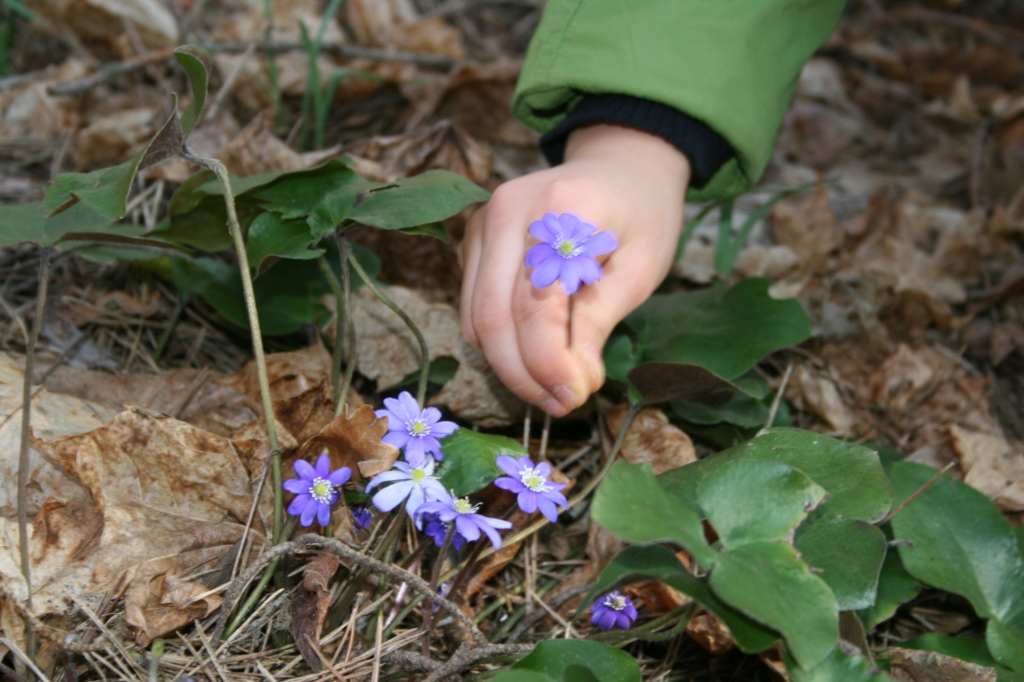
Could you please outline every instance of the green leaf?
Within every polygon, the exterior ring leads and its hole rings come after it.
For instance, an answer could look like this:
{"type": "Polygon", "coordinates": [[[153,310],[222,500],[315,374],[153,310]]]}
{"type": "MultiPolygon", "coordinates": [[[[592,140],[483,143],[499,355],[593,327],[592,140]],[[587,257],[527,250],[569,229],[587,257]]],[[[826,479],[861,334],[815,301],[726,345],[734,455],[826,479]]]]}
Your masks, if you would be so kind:
{"type": "MultiPolygon", "coordinates": [[[[628,654],[606,644],[585,640],[556,639],[539,642],[532,652],[511,666],[510,673],[533,672],[557,682],[581,682],[593,679],[602,682],[641,682],[641,672],[636,660],[628,654]]],[[[495,678],[495,682],[523,682],[531,678],[507,677],[507,672],[495,678]]]]}
{"type": "Polygon", "coordinates": [[[796,665],[791,656],[784,654],[784,659],[790,678],[793,682],[891,682],[892,678],[877,669],[872,662],[859,655],[848,655],[836,647],[826,659],[810,670],[803,669],[796,665]]]}
{"type": "Polygon", "coordinates": [[[301,219],[283,220],[279,214],[268,212],[258,215],[249,227],[246,244],[249,266],[257,270],[260,275],[270,265],[265,260],[275,257],[306,260],[316,258],[325,251],[309,248],[317,241],[312,236],[307,222],[301,219]]]}
{"type": "MultiPolygon", "coordinates": [[[[718,284],[704,289],[679,293],[654,295],[623,321],[635,334],[634,365],[650,362],[688,363],[702,367],[724,380],[736,379],[748,371],[766,354],[801,342],[811,335],[810,322],[796,299],[777,300],[768,295],[769,280],[751,277],[730,287],[718,284]]],[[[622,358],[618,358],[608,376],[624,381],[628,378],[622,358]]]]}
{"type": "Polygon", "coordinates": [[[836,645],[839,634],[837,601],[826,583],[811,572],[792,547],[783,543],[763,540],[749,542],[718,554],[710,576],[710,586],[717,596],[740,611],[782,634],[790,651],[801,668],[812,669],[826,658],[836,645]]]}
{"type": "Polygon", "coordinates": [[[693,576],[680,562],[671,549],[655,545],[626,547],[604,570],[591,591],[577,611],[577,617],[600,596],[611,590],[654,578],[691,597],[704,608],[713,613],[727,625],[741,650],[747,653],[757,653],[771,646],[778,638],[777,634],[721,601],[709,588],[706,579],[693,576]]]}
{"type": "MultiPolygon", "coordinates": [[[[442,386],[455,377],[461,363],[455,358],[450,356],[439,356],[431,361],[428,371],[428,382],[442,386]]],[[[394,384],[378,391],[379,393],[390,392],[400,387],[416,383],[419,377],[419,369],[411,372],[394,384]]]]}
{"type": "Polygon", "coordinates": [[[479,433],[468,429],[459,429],[441,440],[443,450],[445,457],[438,470],[437,475],[446,490],[453,490],[455,496],[463,496],[479,491],[504,474],[496,464],[497,457],[504,455],[519,458],[527,455],[522,445],[507,437],[479,433]]]}
{"type": "Polygon", "coordinates": [[[596,491],[591,510],[592,518],[614,534],[630,542],[641,543],[669,541],[678,543],[689,552],[701,566],[709,567],[717,555],[705,540],[700,519],[696,513],[661,487],[648,464],[634,465],[618,460],[596,491]]]}
{"type": "Polygon", "coordinates": [[[704,425],[711,425],[725,422],[747,428],[765,426],[769,413],[769,407],[761,400],[741,391],[735,391],[725,403],[717,406],[695,401],[676,400],[669,403],[669,407],[674,414],[687,422],[704,425]]]}
{"type": "Polygon", "coordinates": [[[353,221],[386,229],[410,228],[438,222],[454,215],[471,204],[485,201],[490,197],[490,193],[464,177],[448,171],[437,169],[409,178],[402,178],[382,188],[370,190],[365,199],[356,203],[347,218],[353,221]]]}
{"type": "Polygon", "coordinates": [[[917,596],[922,589],[922,585],[907,572],[900,559],[898,551],[892,550],[886,552],[879,577],[877,591],[874,603],[870,606],[857,612],[864,626],[865,630],[870,631],[878,624],[887,620],[893,616],[900,605],[917,596]]]}
{"type": "Polygon", "coordinates": [[[318,238],[332,231],[347,219],[360,194],[386,185],[365,180],[340,160],[334,159],[314,168],[280,175],[272,182],[261,186],[250,193],[252,197],[264,202],[263,209],[280,213],[283,219],[307,218],[313,235],[318,238]]]}
{"type": "Polygon", "coordinates": [[[825,491],[801,472],[781,462],[760,460],[733,460],[707,475],[698,485],[697,502],[717,533],[723,546],[728,549],[753,540],[784,540],[792,531],[825,496],[825,491]]]}
{"type": "Polygon", "coordinates": [[[783,462],[805,473],[809,478],[828,492],[829,497],[820,507],[838,517],[874,523],[884,518],[891,506],[892,493],[876,453],[871,449],[800,429],[785,427],[773,427],[762,431],[753,439],[715,455],[664,473],[659,478],[665,489],[691,506],[697,508],[696,492],[699,482],[712,471],[735,459],[773,460],[783,462]]]}
{"type": "Polygon", "coordinates": [[[554,679],[544,674],[529,670],[521,670],[503,669],[497,677],[493,678],[493,682],[556,682],[554,679]]]}
{"type": "Polygon", "coordinates": [[[178,47],[174,52],[175,57],[183,67],[189,79],[192,93],[192,100],[182,113],[180,119],[180,125],[183,141],[187,140],[200,119],[206,101],[208,86],[208,73],[212,66],[212,61],[208,52],[203,48],[192,45],[178,47]]]}
{"type": "Polygon", "coordinates": [[[825,512],[815,512],[797,528],[793,545],[800,553],[804,561],[819,571],[818,575],[828,584],[835,596],[840,610],[845,611],[870,608],[875,602],[881,568],[886,554],[887,543],[884,533],[875,526],[858,520],[842,519],[825,512]]]}
{"type": "MultiPolygon", "coordinates": [[[[1017,625],[1024,612],[1024,567],[1012,527],[995,505],[983,494],[961,482],[942,476],[892,518],[894,537],[914,544],[899,547],[900,557],[908,572],[922,582],[960,595],[969,600],[979,616],[999,619],[1010,625],[1017,625]]],[[[896,462],[892,468],[892,483],[897,503],[907,499],[923,487],[937,472],[932,468],[911,462],[896,462]]]]}
{"type": "MultiPolygon", "coordinates": [[[[198,205],[183,213],[175,211],[174,200],[176,193],[169,204],[167,221],[150,234],[166,240],[183,244],[208,252],[220,251],[233,247],[233,241],[227,227],[227,211],[222,197],[205,197],[198,205]]],[[[244,212],[239,215],[240,224],[244,232],[253,216],[244,212]]]]}
{"type": "Polygon", "coordinates": [[[422,225],[400,229],[400,231],[413,235],[420,234],[428,235],[436,238],[446,243],[450,243],[448,233],[443,224],[439,222],[435,222],[422,225]]]}
{"type": "Polygon", "coordinates": [[[1017,627],[1005,624],[1000,619],[991,619],[988,623],[986,629],[986,642],[991,653],[998,662],[1018,673],[1024,673],[1024,627],[1017,627]]]}

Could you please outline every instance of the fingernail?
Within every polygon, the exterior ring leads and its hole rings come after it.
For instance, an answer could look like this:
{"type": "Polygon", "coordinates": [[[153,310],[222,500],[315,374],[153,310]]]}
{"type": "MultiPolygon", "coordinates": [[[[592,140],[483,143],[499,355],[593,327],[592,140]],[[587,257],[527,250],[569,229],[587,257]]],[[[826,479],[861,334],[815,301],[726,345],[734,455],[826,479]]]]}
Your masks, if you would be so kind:
{"type": "Polygon", "coordinates": [[[548,397],[541,402],[540,406],[543,411],[554,416],[560,416],[566,412],[566,408],[554,398],[548,397]]]}
{"type": "Polygon", "coordinates": [[[552,394],[565,410],[570,411],[578,405],[578,398],[575,392],[567,386],[562,385],[554,388],[551,392],[552,394]]]}

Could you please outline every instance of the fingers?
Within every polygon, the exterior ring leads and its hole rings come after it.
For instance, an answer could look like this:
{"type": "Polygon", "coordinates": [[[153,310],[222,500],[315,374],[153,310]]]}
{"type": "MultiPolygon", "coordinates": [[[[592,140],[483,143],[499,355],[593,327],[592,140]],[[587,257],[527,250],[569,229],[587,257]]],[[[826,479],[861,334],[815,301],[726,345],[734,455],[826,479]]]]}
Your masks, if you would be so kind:
{"type": "Polygon", "coordinates": [[[459,250],[460,259],[463,271],[463,281],[461,289],[460,306],[460,322],[463,335],[469,344],[479,347],[479,343],[472,323],[472,313],[473,293],[476,286],[480,260],[481,243],[481,234],[486,212],[486,207],[475,212],[468,223],[463,241],[459,250]]]}

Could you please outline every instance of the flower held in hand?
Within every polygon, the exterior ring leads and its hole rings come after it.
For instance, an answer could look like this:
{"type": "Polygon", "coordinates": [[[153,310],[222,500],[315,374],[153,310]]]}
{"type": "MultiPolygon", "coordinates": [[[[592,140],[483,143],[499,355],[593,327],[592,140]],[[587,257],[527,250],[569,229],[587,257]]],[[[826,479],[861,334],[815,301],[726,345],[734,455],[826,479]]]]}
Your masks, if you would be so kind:
{"type": "Polygon", "coordinates": [[[582,283],[591,284],[602,278],[602,267],[594,257],[610,253],[618,247],[617,237],[609,231],[597,232],[597,226],[582,220],[576,214],[567,212],[558,216],[549,212],[529,226],[529,233],[542,242],[531,247],[525,256],[525,265],[534,269],[530,279],[534,287],[546,288],[558,280],[567,296],[576,293],[582,283]]]}
{"type": "Polygon", "coordinates": [[[417,508],[414,516],[417,520],[418,527],[422,527],[422,523],[426,515],[437,514],[437,520],[445,524],[454,522],[457,533],[469,541],[474,541],[480,538],[482,533],[487,535],[495,550],[501,548],[501,537],[495,529],[507,529],[513,527],[510,522],[485,516],[475,513],[479,506],[471,504],[467,498],[455,498],[445,493],[443,498],[439,497],[434,501],[427,502],[417,508]]]}
{"type": "Polygon", "coordinates": [[[496,458],[497,465],[509,476],[497,478],[494,482],[496,486],[517,494],[518,507],[524,512],[532,513],[539,509],[552,522],[556,522],[558,515],[556,504],[568,509],[569,505],[565,497],[560,491],[565,488],[566,484],[550,482],[551,465],[546,462],[542,462],[536,465],[527,457],[514,458],[505,454],[496,458]]]}
{"type": "Polygon", "coordinates": [[[611,591],[597,600],[591,608],[592,612],[591,622],[605,632],[614,627],[628,629],[637,617],[637,611],[631,600],[617,591],[611,591]]]}
{"type": "Polygon", "coordinates": [[[443,460],[439,438],[449,435],[459,428],[454,422],[440,421],[441,413],[437,408],[429,407],[422,409],[408,391],[401,393],[397,399],[390,398],[384,399],[385,409],[375,411],[378,417],[388,417],[388,433],[381,439],[386,443],[405,449],[407,461],[417,467],[425,454],[430,453],[439,461],[443,460]]]}
{"type": "Polygon", "coordinates": [[[345,467],[330,472],[330,456],[324,452],[318,459],[315,468],[306,461],[301,459],[295,461],[294,468],[299,477],[283,482],[284,489],[297,495],[288,508],[288,513],[299,517],[300,525],[310,526],[315,518],[321,526],[325,527],[330,523],[331,508],[340,496],[336,488],[344,484],[351,478],[351,468],[345,467]]]}

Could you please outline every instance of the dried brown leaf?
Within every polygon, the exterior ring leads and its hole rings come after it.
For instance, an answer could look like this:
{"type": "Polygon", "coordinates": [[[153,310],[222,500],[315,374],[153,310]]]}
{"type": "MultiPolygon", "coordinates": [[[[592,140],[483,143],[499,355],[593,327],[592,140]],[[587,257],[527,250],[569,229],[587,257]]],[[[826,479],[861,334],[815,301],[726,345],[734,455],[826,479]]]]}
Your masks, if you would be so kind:
{"type": "Polygon", "coordinates": [[[690,621],[685,630],[686,634],[702,648],[713,656],[723,655],[735,647],[736,643],[727,626],[714,615],[706,611],[702,611],[694,616],[690,621]]]}
{"type": "Polygon", "coordinates": [[[965,482],[983,493],[1004,511],[1015,512],[1024,511],[1024,445],[1007,441],[1001,434],[976,431],[964,428],[952,422],[948,427],[951,442],[965,476],[965,482]]]}
{"type": "MultiPolygon", "coordinates": [[[[331,367],[331,356],[322,345],[318,344],[299,351],[276,353],[265,356],[272,400],[276,401],[294,397],[318,385],[324,377],[330,375],[331,367]]],[[[236,374],[216,381],[222,385],[227,386],[249,397],[259,412],[259,389],[255,361],[250,361],[236,374]]]]}
{"type": "MultiPolygon", "coordinates": [[[[637,413],[626,435],[621,448],[621,454],[626,461],[634,464],[647,463],[651,465],[655,475],[694,462],[697,458],[692,441],[688,435],[670,422],[667,417],[660,409],[653,407],[645,407],[637,413]]],[[[610,434],[617,434],[621,428],[629,409],[627,405],[616,405],[606,411],[605,416],[610,434]]]]}
{"type": "Polygon", "coordinates": [[[290,631],[303,658],[312,670],[319,672],[322,668],[322,656],[319,652],[319,640],[331,596],[328,586],[329,581],[336,571],[340,563],[339,557],[329,552],[321,552],[305,567],[303,580],[293,596],[290,607],[291,613],[290,631]]]}
{"type": "Polygon", "coordinates": [[[935,652],[890,647],[886,651],[892,662],[890,675],[896,680],[902,680],[910,682],[995,682],[997,674],[995,669],[967,662],[935,652]]]}
{"type": "MultiPolygon", "coordinates": [[[[144,646],[154,639],[174,632],[196,619],[204,617],[220,606],[224,598],[218,594],[206,594],[210,591],[204,584],[181,578],[181,574],[190,567],[183,565],[180,557],[166,557],[142,563],[130,570],[124,597],[125,620],[136,629],[136,640],[144,646]]],[[[220,552],[212,551],[207,558],[216,559],[220,552]]]]}
{"type": "Polygon", "coordinates": [[[332,420],[309,440],[306,451],[316,448],[323,448],[330,453],[332,470],[346,465],[353,471],[353,481],[363,477],[369,478],[392,468],[399,454],[399,449],[380,440],[388,431],[388,418],[378,418],[370,405],[362,405],[347,414],[340,415],[332,420]]]}

